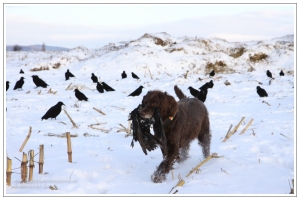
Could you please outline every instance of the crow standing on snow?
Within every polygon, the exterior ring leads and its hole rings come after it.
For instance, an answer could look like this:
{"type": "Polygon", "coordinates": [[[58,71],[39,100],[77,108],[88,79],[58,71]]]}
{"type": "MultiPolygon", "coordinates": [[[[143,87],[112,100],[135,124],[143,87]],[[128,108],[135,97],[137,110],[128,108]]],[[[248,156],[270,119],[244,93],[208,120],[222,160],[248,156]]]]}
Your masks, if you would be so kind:
{"type": "Polygon", "coordinates": [[[76,98],[80,101],[85,100],[83,101],[88,101],[88,98],[81,92],[77,89],[74,90],[76,98]]]}
{"type": "Polygon", "coordinates": [[[66,81],[67,80],[69,80],[69,77],[75,77],[69,70],[69,68],[65,74],[66,81]]]}
{"type": "Polygon", "coordinates": [[[115,91],[115,90],[104,82],[102,82],[103,87],[107,92],[111,91],[115,91]]]}
{"type": "Polygon", "coordinates": [[[127,78],[127,74],[125,72],[124,70],[122,74],[121,73],[122,79],[127,78]]]}
{"type": "Polygon", "coordinates": [[[24,79],[26,78],[22,77],[21,76],[20,80],[17,81],[15,85],[13,90],[20,89],[22,89],[23,83],[24,85],[24,79]]]}
{"type": "Polygon", "coordinates": [[[199,91],[190,86],[187,88],[190,90],[190,94],[196,98],[198,98],[198,97],[200,93],[199,91]]]}
{"type": "Polygon", "coordinates": [[[210,76],[214,76],[215,74],[214,70],[212,70],[209,74],[210,76]]]}
{"type": "Polygon", "coordinates": [[[36,87],[40,87],[38,86],[45,88],[47,88],[47,86],[50,86],[46,83],[36,75],[32,75],[33,81],[36,86],[36,87]]]}
{"type": "Polygon", "coordinates": [[[145,88],[143,86],[139,86],[137,89],[127,96],[138,96],[142,93],[142,89],[145,88]]]}
{"type": "Polygon", "coordinates": [[[257,94],[261,97],[268,97],[268,95],[266,91],[264,89],[259,86],[257,86],[257,94]]]}
{"type": "Polygon", "coordinates": [[[7,81],[6,82],[6,92],[9,88],[9,83],[11,82],[7,81]]]}
{"type": "Polygon", "coordinates": [[[198,96],[197,98],[204,103],[206,99],[208,91],[207,92],[208,86],[208,84],[206,84],[202,86],[198,96]]]}
{"type": "Polygon", "coordinates": [[[270,78],[272,78],[272,73],[268,70],[267,69],[266,75],[270,78]]]}
{"type": "Polygon", "coordinates": [[[132,72],[132,77],[136,79],[140,79],[136,74],[132,72]]]}
{"type": "Polygon", "coordinates": [[[284,74],[282,70],[281,70],[279,74],[280,76],[284,76],[284,74]]]}
{"type": "Polygon", "coordinates": [[[60,113],[62,109],[61,108],[62,105],[66,105],[63,102],[59,101],[58,103],[50,108],[41,119],[41,120],[45,119],[46,120],[49,118],[55,118],[56,121],[56,118],[60,113]]]}
{"type": "Polygon", "coordinates": [[[211,81],[206,83],[198,89],[200,89],[200,90],[205,87],[208,88],[213,88],[214,84],[212,79],[211,81]]]}
{"type": "Polygon", "coordinates": [[[93,83],[97,83],[98,81],[97,75],[96,77],[93,72],[91,78],[93,82],[93,83]]]}
{"type": "Polygon", "coordinates": [[[97,84],[96,89],[99,91],[97,92],[104,93],[104,89],[101,83],[97,82],[97,84]]]}
{"type": "Polygon", "coordinates": [[[19,73],[22,74],[24,74],[23,70],[21,69],[19,73]]]}
{"type": "Polygon", "coordinates": [[[212,79],[209,83],[208,81],[208,88],[213,88],[214,84],[212,79]]]}

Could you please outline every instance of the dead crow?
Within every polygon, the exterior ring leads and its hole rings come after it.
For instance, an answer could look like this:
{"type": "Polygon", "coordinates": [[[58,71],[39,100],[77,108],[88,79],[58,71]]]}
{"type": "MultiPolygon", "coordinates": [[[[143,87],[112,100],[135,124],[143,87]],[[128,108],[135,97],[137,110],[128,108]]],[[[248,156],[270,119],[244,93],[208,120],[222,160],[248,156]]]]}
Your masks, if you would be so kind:
{"type": "Polygon", "coordinates": [[[69,80],[69,77],[75,77],[69,70],[69,68],[65,74],[66,81],[67,80],[69,80]]]}
{"type": "Polygon", "coordinates": [[[136,79],[140,79],[136,74],[132,72],[132,77],[136,79]]]}
{"type": "Polygon", "coordinates": [[[24,83],[24,79],[26,78],[22,77],[21,76],[20,80],[17,81],[15,85],[13,90],[20,89],[22,90],[22,87],[24,83]]]}
{"type": "Polygon", "coordinates": [[[279,74],[280,76],[284,76],[284,72],[281,70],[279,74]]]}
{"type": "Polygon", "coordinates": [[[115,90],[104,82],[102,82],[103,88],[106,89],[104,90],[108,92],[111,91],[115,91],[115,90]]]}
{"type": "Polygon", "coordinates": [[[264,89],[259,86],[257,86],[257,94],[261,97],[268,97],[268,95],[266,91],[264,89]]]}
{"type": "Polygon", "coordinates": [[[11,82],[7,81],[6,82],[6,92],[9,88],[9,83],[11,82]]]}
{"type": "Polygon", "coordinates": [[[145,88],[143,86],[139,86],[138,88],[129,95],[127,96],[138,96],[142,93],[142,89],[145,88]]]}
{"type": "Polygon", "coordinates": [[[93,82],[93,83],[97,83],[98,81],[97,75],[96,77],[94,74],[95,73],[92,73],[92,77],[91,78],[93,82]]]}
{"type": "Polygon", "coordinates": [[[76,98],[80,101],[85,100],[83,101],[88,101],[88,98],[81,92],[77,89],[74,90],[76,98]]]}
{"type": "Polygon", "coordinates": [[[122,79],[127,78],[127,74],[125,72],[124,70],[122,74],[121,73],[122,79]]]}
{"type": "Polygon", "coordinates": [[[32,75],[33,81],[35,83],[36,87],[40,87],[38,86],[45,88],[47,88],[47,86],[50,86],[46,83],[36,75],[32,75]]]}
{"type": "Polygon", "coordinates": [[[212,76],[216,75],[215,74],[214,70],[212,70],[209,75],[212,76]]]}
{"type": "Polygon", "coordinates": [[[63,102],[59,101],[58,103],[50,108],[41,119],[41,120],[45,119],[46,121],[48,118],[52,118],[50,119],[54,118],[56,119],[56,118],[60,113],[62,109],[61,108],[62,105],[66,105],[63,102]]]}
{"type": "Polygon", "coordinates": [[[101,83],[97,82],[97,84],[96,89],[99,91],[97,92],[104,93],[104,89],[101,83]]]}

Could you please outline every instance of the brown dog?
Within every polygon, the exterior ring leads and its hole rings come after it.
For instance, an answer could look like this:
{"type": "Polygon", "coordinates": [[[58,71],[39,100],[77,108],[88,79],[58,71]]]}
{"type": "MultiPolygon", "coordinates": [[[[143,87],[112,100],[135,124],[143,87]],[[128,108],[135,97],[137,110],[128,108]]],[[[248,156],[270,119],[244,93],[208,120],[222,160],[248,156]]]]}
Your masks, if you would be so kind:
{"type": "Polygon", "coordinates": [[[204,104],[199,100],[195,98],[187,98],[179,88],[175,84],[174,89],[176,94],[180,100],[178,102],[171,96],[158,90],[150,91],[143,97],[142,104],[138,112],[142,118],[148,118],[152,117],[155,111],[155,108],[158,108],[160,112],[167,144],[167,149],[161,149],[163,154],[163,160],[160,164],[157,169],[151,177],[152,181],[156,183],[164,181],[166,179],[165,175],[171,170],[175,161],[180,162],[187,160],[190,144],[196,137],[198,139],[198,143],[201,147],[205,158],[210,155],[210,140],[211,142],[210,126],[208,112],[204,104]]]}

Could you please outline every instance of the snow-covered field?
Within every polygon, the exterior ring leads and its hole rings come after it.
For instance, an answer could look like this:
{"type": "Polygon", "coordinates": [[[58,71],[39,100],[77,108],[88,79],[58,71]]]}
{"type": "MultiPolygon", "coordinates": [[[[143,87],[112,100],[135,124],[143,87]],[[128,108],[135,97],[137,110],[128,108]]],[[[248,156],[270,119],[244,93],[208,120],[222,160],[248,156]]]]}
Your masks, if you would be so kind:
{"type": "Polygon", "coordinates": [[[292,179],[296,178],[295,163],[295,87],[294,36],[290,35],[267,41],[251,41],[243,43],[230,43],[220,39],[194,38],[185,37],[175,38],[165,33],[145,34],[134,41],[127,41],[116,44],[110,44],[99,49],[90,49],[80,46],[69,51],[57,52],[6,52],[6,81],[10,81],[10,86],[6,93],[5,104],[7,110],[5,114],[5,153],[12,161],[13,174],[11,186],[6,186],[6,195],[76,195],[162,195],[191,195],[195,196],[214,195],[226,195],[251,196],[260,195],[291,196],[292,179]],[[167,175],[167,180],[162,183],[153,183],[149,178],[162,160],[161,150],[157,149],[145,155],[137,142],[131,147],[132,136],[127,137],[120,124],[128,128],[128,115],[141,101],[143,96],[150,90],[158,90],[166,91],[178,100],[173,89],[176,84],[187,96],[192,97],[187,88],[191,86],[197,89],[213,78],[215,87],[209,89],[205,104],[209,112],[212,136],[211,153],[216,153],[221,158],[213,158],[200,167],[200,170],[187,177],[185,176],[204,159],[197,141],[193,141],[190,151],[190,158],[182,164],[175,163],[173,171],[167,175]],[[44,174],[38,174],[38,163],[39,155],[35,156],[35,165],[32,182],[21,183],[21,161],[23,153],[33,149],[36,155],[41,144],[45,147],[44,174]],[[56,119],[40,120],[46,111],[60,100],[67,106],[63,107],[79,128],[75,128],[63,110],[56,119]],[[91,79],[92,72],[116,91],[99,93],[91,79]],[[221,61],[227,65],[217,69],[221,70],[211,79],[208,74],[212,68],[206,69],[207,63],[214,63],[221,61]],[[65,137],[58,137],[68,132],[76,137],[71,137],[73,162],[68,162],[67,141],[65,137]],[[242,118],[246,117],[235,134],[223,142],[230,125],[236,126],[242,118]],[[48,84],[48,88],[35,87],[31,75],[37,75],[48,84]],[[76,87],[89,98],[89,102],[78,102],[73,92],[76,87]],[[256,92],[257,85],[263,87],[270,96],[261,99],[256,92]],[[136,97],[126,97],[140,85],[144,86],[142,94],[136,97]],[[22,76],[26,79],[22,90],[13,90],[14,85],[22,76]],[[253,62],[249,57],[261,53],[267,54],[268,58],[253,62]],[[19,150],[29,131],[32,126],[32,133],[22,152],[19,150]],[[243,47],[245,52],[239,57],[235,58],[230,54],[243,47]],[[66,81],[64,75],[68,68],[76,77],[66,81]],[[267,70],[272,71],[274,79],[269,85],[269,79],[266,75],[267,70]],[[239,134],[252,118],[252,123],[244,134],[239,134]],[[132,79],[131,71],[139,76],[140,80],[132,79]],[[125,80],[120,77],[124,69],[128,76],[125,80]],[[174,187],[182,178],[186,183],[182,185],[174,187]],[[279,76],[280,69],[284,71],[285,76],[279,76]],[[105,115],[99,113],[94,108],[101,110],[105,115]],[[41,68],[49,70],[32,71],[41,68]],[[26,74],[19,74],[21,68],[26,74]],[[225,86],[226,80],[232,84],[225,86]],[[57,190],[49,189],[55,185],[57,190]]]}

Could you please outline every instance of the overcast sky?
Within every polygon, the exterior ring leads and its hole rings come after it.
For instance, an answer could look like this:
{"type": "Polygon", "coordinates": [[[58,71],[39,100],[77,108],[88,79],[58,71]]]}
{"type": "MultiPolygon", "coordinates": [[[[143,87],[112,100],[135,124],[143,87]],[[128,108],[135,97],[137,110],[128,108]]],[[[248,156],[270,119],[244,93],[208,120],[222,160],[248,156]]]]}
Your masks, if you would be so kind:
{"type": "Polygon", "coordinates": [[[150,33],[165,32],[174,37],[188,36],[191,37],[197,36],[206,38],[217,37],[232,41],[266,40],[290,34],[294,34],[295,30],[295,4],[220,4],[216,5],[208,4],[118,4],[53,4],[49,5],[41,4],[4,4],[5,39],[6,45],[29,45],[46,43],[46,45],[73,48],[81,45],[90,48],[99,48],[109,43],[116,43],[136,39],[146,33],[150,33]]]}

